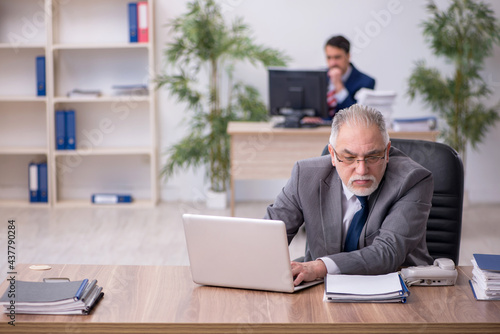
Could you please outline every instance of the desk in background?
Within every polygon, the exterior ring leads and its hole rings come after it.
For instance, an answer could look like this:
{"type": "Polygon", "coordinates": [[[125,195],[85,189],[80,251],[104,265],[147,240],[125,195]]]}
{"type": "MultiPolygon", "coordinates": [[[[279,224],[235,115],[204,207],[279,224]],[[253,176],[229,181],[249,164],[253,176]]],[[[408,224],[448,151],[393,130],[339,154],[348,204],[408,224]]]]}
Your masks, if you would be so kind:
{"type": "MultiPolygon", "coordinates": [[[[230,198],[231,215],[234,216],[234,184],[236,180],[277,179],[289,179],[294,163],[299,160],[319,156],[329,139],[331,128],[326,127],[291,129],[287,128],[273,128],[272,123],[258,122],[230,122],[227,131],[231,138],[230,165],[231,163],[230,198]]],[[[399,132],[389,131],[389,136],[393,138],[416,139],[435,141],[439,133],[438,131],[422,132],[399,132]]]]}
{"type": "MultiPolygon", "coordinates": [[[[292,294],[199,286],[192,282],[189,267],[152,266],[53,265],[53,269],[46,271],[34,271],[21,264],[16,267],[18,280],[40,281],[45,277],[67,277],[73,280],[85,278],[97,278],[105,293],[104,297],[89,316],[16,315],[16,327],[8,325],[9,318],[2,313],[0,324],[0,333],[220,333],[419,333],[500,333],[500,301],[475,301],[469,283],[472,267],[458,267],[459,274],[456,286],[442,287],[410,287],[411,294],[406,304],[396,303],[379,304],[359,303],[323,303],[323,284],[292,294]]],[[[2,293],[6,289],[8,281],[4,281],[0,287],[2,293]]]]}

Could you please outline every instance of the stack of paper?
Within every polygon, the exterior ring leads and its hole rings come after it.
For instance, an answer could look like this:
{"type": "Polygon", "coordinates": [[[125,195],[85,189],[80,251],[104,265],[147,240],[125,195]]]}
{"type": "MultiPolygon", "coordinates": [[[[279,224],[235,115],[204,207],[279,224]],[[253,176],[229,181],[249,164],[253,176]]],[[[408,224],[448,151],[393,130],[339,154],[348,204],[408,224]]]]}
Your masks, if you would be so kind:
{"type": "Polygon", "coordinates": [[[429,117],[409,118],[403,118],[393,119],[392,123],[392,127],[394,131],[430,131],[436,129],[437,125],[437,121],[436,117],[430,116],[429,117]]]}
{"type": "Polygon", "coordinates": [[[479,300],[500,300],[500,255],[484,254],[473,254],[474,257],[472,261],[474,267],[472,272],[473,276],[472,280],[470,282],[475,298],[479,300]]]}
{"type": "Polygon", "coordinates": [[[134,95],[145,96],[149,94],[148,86],[147,85],[139,84],[133,85],[135,84],[131,85],[116,85],[112,86],[112,87],[114,91],[114,95],[134,95]]]}
{"type": "Polygon", "coordinates": [[[325,291],[324,300],[331,302],[400,302],[405,303],[407,298],[410,294],[408,289],[404,282],[397,272],[381,275],[327,275],[325,282],[325,291]]]}
{"type": "Polygon", "coordinates": [[[77,89],[73,89],[67,93],[67,97],[80,98],[96,98],[101,96],[102,92],[99,90],[95,90],[77,89]]]}
{"type": "Polygon", "coordinates": [[[395,91],[378,91],[366,88],[362,88],[356,93],[355,97],[359,104],[371,107],[381,112],[386,120],[389,125],[390,123],[391,116],[393,111],[392,106],[394,102],[397,95],[395,91]]]}
{"type": "Polygon", "coordinates": [[[102,287],[98,287],[96,279],[90,282],[86,279],[79,281],[43,282],[16,281],[12,278],[7,289],[0,299],[0,304],[4,309],[4,313],[25,314],[89,314],[98,301],[103,297],[102,287]]]}

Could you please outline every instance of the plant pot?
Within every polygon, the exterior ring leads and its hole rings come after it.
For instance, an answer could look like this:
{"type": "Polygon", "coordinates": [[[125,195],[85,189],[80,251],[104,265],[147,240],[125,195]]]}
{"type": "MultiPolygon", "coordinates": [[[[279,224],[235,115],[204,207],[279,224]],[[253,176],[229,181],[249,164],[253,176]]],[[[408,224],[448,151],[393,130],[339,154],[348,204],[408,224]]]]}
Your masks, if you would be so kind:
{"type": "Polygon", "coordinates": [[[206,205],[208,209],[223,209],[227,208],[227,192],[216,192],[209,189],[206,192],[206,205]]]}

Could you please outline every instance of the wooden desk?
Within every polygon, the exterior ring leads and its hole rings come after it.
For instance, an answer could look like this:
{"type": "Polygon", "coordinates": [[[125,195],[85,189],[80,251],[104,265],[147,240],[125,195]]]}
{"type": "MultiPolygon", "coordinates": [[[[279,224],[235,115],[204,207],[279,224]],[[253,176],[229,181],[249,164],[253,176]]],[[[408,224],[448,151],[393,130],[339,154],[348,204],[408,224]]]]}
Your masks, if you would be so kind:
{"type": "MultiPolygon", "coordinates": [[[[272,123],[258,122],[230,122],[227,131],[231,138],[231,146],[230,161],[231,165],[230,196],[231,215],[234,215],[234,184],[236,180],[275,179],[286,179],[290,177],[292,168],[295,162],[302,159],[319,156],[329,140],[331,128],[325,127],[294,129],[273,128],[272,123]]],[[[435,141],[439,133],[435,131],[429,132],[397,132],[389,131],[390,138],[418,139],[435,141]]]]}
{"type": "MultiPolygon", "coordinates": [[[[90,316],[16,315],[16,327],[9,326],[7,315],[1,315],[0,333],[212,333],[418,333],[500,333],[500,301],[475,301],[467,280],[471,277],[471,267],[459,267],[459,277],[456,285],[451,287],[410,287],[411,294],[406,304],[397,303],[381,304],[328,303],[322,301],[324,285],[320,285],[292,294],[209,287],[196,285],[192,282],[189,267],[145,266],[59,265],[53,265],[53,270],[40,272],[30,270],[28,265],[17,265],[17,279],[38,281],[45,277],[67,277],[73,280],[85,278],[96,278],[104,289],[105,295],[90,316]]],[[[6,280],[0,287],[2,294],[7,286],[6,280]]]]}

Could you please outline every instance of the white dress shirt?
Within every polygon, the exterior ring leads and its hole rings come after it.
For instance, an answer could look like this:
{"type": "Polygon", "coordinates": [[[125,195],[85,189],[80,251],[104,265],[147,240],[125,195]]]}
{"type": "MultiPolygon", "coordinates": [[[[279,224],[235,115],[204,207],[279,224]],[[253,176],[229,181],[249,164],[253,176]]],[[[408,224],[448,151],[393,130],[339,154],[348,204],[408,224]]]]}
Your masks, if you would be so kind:
{"type": "MultiPolygon", "coordinates": [[[[353,193],[342,183],[342,188],[343,190],[341,200],[342,210],[343,214],[342,233],[343,237],[342,244],[342,248],[344,247],[345,239],[351,222],[356,212],[361,209],[361,203],[353,193]]],[[[318,258],[323,261],[327,269],[328,274],[340,274],[340,270],[333,260],[327,257],[318,258]]]]}

